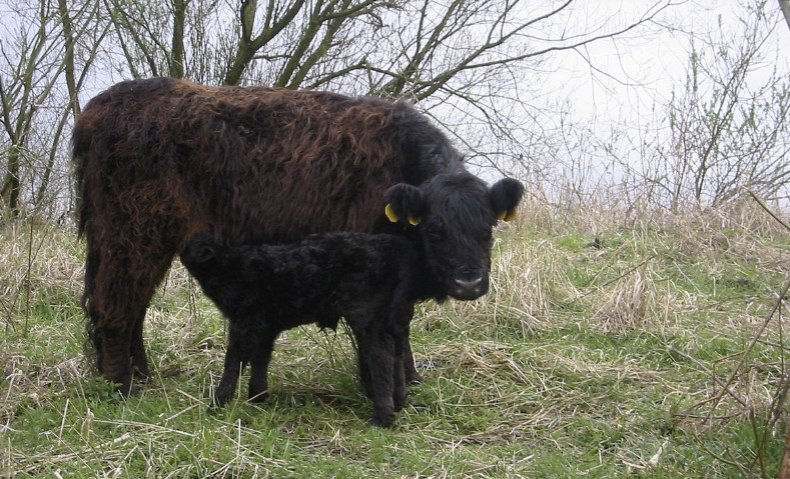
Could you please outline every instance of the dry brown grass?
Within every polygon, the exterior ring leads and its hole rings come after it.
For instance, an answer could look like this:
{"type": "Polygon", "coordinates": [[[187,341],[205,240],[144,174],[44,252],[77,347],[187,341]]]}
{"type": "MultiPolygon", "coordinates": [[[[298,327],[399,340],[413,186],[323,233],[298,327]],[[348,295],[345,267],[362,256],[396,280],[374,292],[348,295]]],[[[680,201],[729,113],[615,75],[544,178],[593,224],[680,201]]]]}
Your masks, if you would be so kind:
{"type": "Polygon", "coordinates": [[[0,430],[10,438],[0,449],[0,472],[14,469],[34,475],[97,470],[96,475],[125,475],[131,466],[141,476],[248,477],[322,475],[320,471],[344,470],[353,478],[377,473],[387,477],[573,477],[598,471],[608,477],[624,477],[634,472],[677,478],[691,470],[719,478],[735,470],[759,476],[754,450],[761,446],[770,458],[771,443],[733,446],[729,454],[712,455],[725,439],[742,444],[743,430],[776,431],[784,412],[786,342],[780,320],[769,313],[789,269],[787,232],[747,203],[727,211],[672,214],[592,204],[578,210],[527,201],[517,222],[498,227],[490,293],[479,301],[421,305],[414,326],[415,354],[427,382],[414,390],[398,430],[381,438],[364,426],[365,402],[355,383],[355,358],[346,333],[327,334],[308,328],[287,334],[279,342],[272,367],[273,398],[261,407],[237,403],[222,417],[209,417],[205,410],[221,368],[225,333],[223,320],[176,263],[149,310],[145,332],[156,377],[141,397],[117,405],[85,366],[81,352],[83,318],[77,302],[81,293],[82,247],[71,232],[40,225],[21,224],[3,229],[0,262],[9,273],[0,277],[4,379],[0,386],[0,430]],[[47,447],[24,450],[30,435],[23,424],[38,424],[47,447]],[[371,463],[371,456],[389,459],[371,463]]]}

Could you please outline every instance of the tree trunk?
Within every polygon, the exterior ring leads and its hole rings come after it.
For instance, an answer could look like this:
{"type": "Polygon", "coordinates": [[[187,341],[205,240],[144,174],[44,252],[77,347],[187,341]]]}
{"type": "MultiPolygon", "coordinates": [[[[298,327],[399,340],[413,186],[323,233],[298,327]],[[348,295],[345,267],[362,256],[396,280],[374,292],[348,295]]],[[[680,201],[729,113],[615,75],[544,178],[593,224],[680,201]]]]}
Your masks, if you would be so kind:
{"type": "Polygon", "coordinates": [[[176,78],[184,78],[184,54],[185,50],[184,43],[184,37],[186,18],[187,0],[173,0],[173,10],[174,8],[172,42],[171,46],[172,50],[169,68],[169,76],[176,78]]]}
{"type": "Polygon", "coordinates": [[[782,13],[783,13],[789,29],[790,27],[790,0],[778,0],[782,13]]]}
{"type": "Polygon", "coordinates": [[[5,203],[5,206],[10,213],[11,218],[18,217],[19,213],[20,180],[19,176],[20,172],[20,149],[18,145],[13,145],[8,152],[8,170],[0,194],[5,203]]]}
{"type": "Polygon", "coordinates": [[[790,479],[790,416],[787,419],[787,429],[785,437],[785,447],[780,466],[778,478],[781,479],[790,479]]]}

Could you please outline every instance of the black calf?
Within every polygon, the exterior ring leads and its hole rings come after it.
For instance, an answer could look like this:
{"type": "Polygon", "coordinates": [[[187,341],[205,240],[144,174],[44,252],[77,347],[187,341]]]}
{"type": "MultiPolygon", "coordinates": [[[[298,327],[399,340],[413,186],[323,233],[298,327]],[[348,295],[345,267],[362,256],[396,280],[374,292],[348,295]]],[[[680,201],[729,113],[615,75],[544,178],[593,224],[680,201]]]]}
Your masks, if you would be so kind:
{"type": "Polygon", "coordinates": [[[358,343],[361,382],[374,407],[373,425],[390,427],[395,413],[403,407],[407,396],[406,376],[413,363],[408,341],[409,327],[416,301],[432,298],[443,300],[447,296],[424,267],[419,253],[405,237],[384,234],[337,233],[311,236],[297,245],[266,245],[227,247],[219,246],[209,233],[196,236],[181,255],[181,260],[209,297],[229,320],[230,334],[222,378],[215,394],[215,405],[222,406],[232,398],[242,366],[251,363],[249,398],[254,401],[263,400],[267,389],[267,370],[276,338],[280,332],[307,323],[334,328],[341,316],[345,317],[358,343]]]}

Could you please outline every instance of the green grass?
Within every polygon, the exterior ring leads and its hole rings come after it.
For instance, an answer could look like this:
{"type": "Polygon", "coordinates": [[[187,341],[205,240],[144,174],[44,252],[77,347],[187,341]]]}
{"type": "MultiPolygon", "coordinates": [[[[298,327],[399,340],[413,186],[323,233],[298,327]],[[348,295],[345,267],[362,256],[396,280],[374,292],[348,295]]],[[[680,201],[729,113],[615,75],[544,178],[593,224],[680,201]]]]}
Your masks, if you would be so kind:
{"type": "Polygon", "coordinates": [[[256,406],[237,398],[219,412],[209,414],[208,405],[222,367],[225,328],[222,318],[176,265],[149,308],[145,336],[155,377],[135,398],[119,399],[108,384],[91,373],[82,353],[84,320],[80,309],[82,248],[71,233],[40,225],[31,238],[27,224],[3,229],[0,262],[8,275],[0,278],[3,374],[0,391],[0,475],[20,477],[435,477],[568,478],[583,477],[698,478],[775,477],[782,450],[786,414],[783,404],[773,404],[785,376],[784,334],[774,317],[751,347],[788,277],[788,239],[776,230],[702,223],[696,218],[643,225],[573,222],[530,223],[526,222],[499,231],[490,294],[481,301],[420,305],[413,329],[412,347],[425,382],[411,387],[409,403],[390,431],[368,426],[371,409],[358,384],[355,355],[344,327],[328,334],[310,326],[290,331],[279,340],[271,367],[270,399],[256,406]],[[713,402],[727,380],[731,393],[713,402]]]}

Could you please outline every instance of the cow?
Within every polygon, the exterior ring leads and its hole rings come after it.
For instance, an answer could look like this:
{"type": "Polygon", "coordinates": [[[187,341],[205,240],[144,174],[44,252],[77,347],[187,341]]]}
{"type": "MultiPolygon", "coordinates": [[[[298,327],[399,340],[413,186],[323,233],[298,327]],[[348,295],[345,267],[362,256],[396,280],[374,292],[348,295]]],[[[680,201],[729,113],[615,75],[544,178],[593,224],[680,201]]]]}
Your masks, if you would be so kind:
{"type": "MultiPolygon", "coordinates": [[[[444,274],[442,264],[433,265],[430,230],[419,229],[411,237],[385,234],[348,233],[328,233],[310,236],[301,243],[282,245],[250,245],[223,247],[210,234],[202,233],[195,237],[180,255],[180,259],[208,296],[229,320],[229,342],[225,358],[223,374],[215,393],[214,405],[223,406],[232,398],[242,367],[249,362],[252,367],[248,393],[252,401],[264,400],[268,386],[267,371],[276,338],[281,332],[304,324],[315,323],[320,327],[336,328],[339,318],[344,316],[357,341],[361,381],[368,396],[374,403],[373,425],[383,427],[391,426],[395,412],[403,408],[407,395],[405,367],[409,328],[416,302],[431,299],[442,302],[457,291],[458,284],[449,285],[435,274],[444,274]]],[[[490,194],[484,187],[477,190],[484,195],[478,202],[485,207],[478,211],[490,231],[480,233],[488,236],[496,220],[493,197],[500,197],[505,211],[517,204],[521,194],[520,184],[512,180],[503,180],[492,187],[490,194]]],[[[387,211],[397,220],[399,210],[414,223],[420,223],[421,203],[408,203],[421,197],[407,194],[387,211]]],[[[387,196],[397,197],[399,186],[387,196]]],[[[488,285],[478,284],[480,291],[488,285]]]]}
{"type": "MultiPolygon", "coordinates": [[[[478,207],[466,200],[467,191],[444,186],[461,180],[479,186],[464,166],[462,157],[443,133],[407,102],[312,91],[293,91],[260,87],[213,87],[170,78],[155,78],[120,82],[90,100],[76,122],[71,141],[78,195],[79,235],[86,240],[85,285],[81,304],[86,312],[88,344],[98,370],[122,394],[132,394],[133,377],[151,377],[143,341],[143,325],[147,306],[174,258],[199,231],[211,230],[221,244],[280,243],[299,241],[311,233],[346,231],[403,234],[410,227],[408,215],[392,222],[394,204],[383,205],[382,194],[394,185],[403,185],[406,192],[430,182],[433,186],[421,206],[426,230],[430,229],[433,262],[454,299],[471,300],[485,293],[489,273],[488,224],[469,224],[469,211],[478,207]]],[[[419,380],[409,350],[406,374],[410,380],[419,380]]],[[[514,211],[503,211],[505,219],[514,211]]]]}

